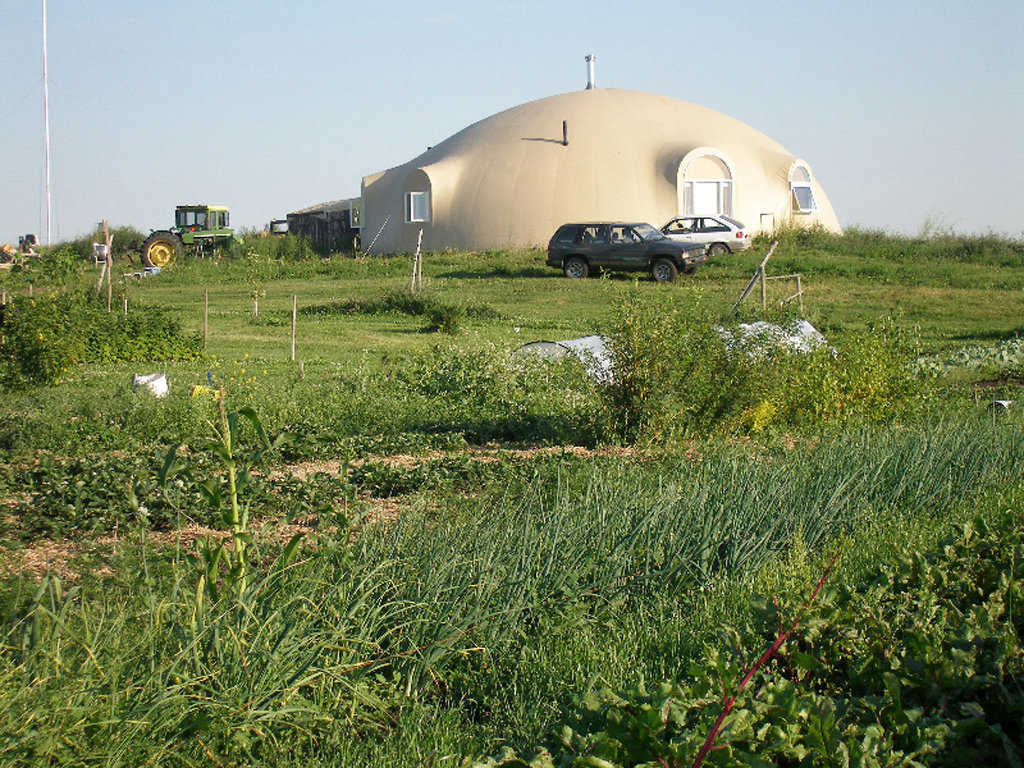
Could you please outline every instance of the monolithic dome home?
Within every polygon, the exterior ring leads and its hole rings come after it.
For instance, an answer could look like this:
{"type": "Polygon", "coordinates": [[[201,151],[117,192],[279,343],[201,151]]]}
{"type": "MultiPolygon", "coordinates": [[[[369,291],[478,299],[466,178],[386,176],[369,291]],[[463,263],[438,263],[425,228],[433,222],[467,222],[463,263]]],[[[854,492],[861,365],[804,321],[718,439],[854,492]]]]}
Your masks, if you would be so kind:
{"type": "Polygon", "coordinates": [[[574,220],[635,220],[660,225],[675,215],[723,214],[738,219],[754,232],[784,225],[817,225],[840,232],[838,220],[809,163],[797,157],[767,136],[721,113],[688,102],[635,91],[595,88],[553,96],[523,104],[475,123],[404,164],[362,179],[363,245],[380,232],[374,252],[412,251],[421,231],[424,250],[497,248],[545,244],[559,225],[574,220]]]}

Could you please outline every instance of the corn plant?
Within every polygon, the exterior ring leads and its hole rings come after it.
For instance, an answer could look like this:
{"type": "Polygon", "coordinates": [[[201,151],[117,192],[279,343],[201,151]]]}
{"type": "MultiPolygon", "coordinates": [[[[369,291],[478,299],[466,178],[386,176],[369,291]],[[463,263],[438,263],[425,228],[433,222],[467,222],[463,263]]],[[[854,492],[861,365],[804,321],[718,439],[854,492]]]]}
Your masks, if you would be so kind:
{"type": "MultiPolygon", "coordinates": [[[[196,591],[197,611],[205,594],[213,604],[221,598],[222,590],[239,595],[246,591],[251,571],[249,548],[252,538],[248,530],[250,514],[249,506],[240,502],[240,493],[251,484],[250,470],[259,463],[263,455],[281,442],[283,435],[278,435],[272,443],[254,409],[248,407],[228,412],[224,390],[219,390],[216,397],[217,420],[208,422],[211,435],[200,442],[199,450],[218,461],[220,471],[199,484],[205,501],[212,509],[220,513],[220,520],[231,533],[231,549],[223,540],[213,543],[207,538],[200,543],[194,562],[200,574],[196,591]],[[241,427],[246,421],[257,435],[257,447],[246,450],[240,448],[241,427]],[[222,573],[222,563],[227,569],[222,573]]],[[[160,481],[163,486],[182,468],[178,455],[180,445],[169,450],[160,473],[160,481]]]]}

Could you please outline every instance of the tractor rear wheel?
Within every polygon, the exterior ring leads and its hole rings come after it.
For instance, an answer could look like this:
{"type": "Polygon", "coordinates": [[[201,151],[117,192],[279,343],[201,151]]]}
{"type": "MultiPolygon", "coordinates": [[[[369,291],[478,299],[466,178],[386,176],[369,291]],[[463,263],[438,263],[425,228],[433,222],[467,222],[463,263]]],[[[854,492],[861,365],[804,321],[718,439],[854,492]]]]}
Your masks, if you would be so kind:
{"type": "Polygon", "coordinates": [[[172,265],[183,253],[183,243],[178,236],[170,232],[160,231],[151,234],[145,241],[142,248],[142,259],[145,265],[151,267],[165,268],[172,265]]]}

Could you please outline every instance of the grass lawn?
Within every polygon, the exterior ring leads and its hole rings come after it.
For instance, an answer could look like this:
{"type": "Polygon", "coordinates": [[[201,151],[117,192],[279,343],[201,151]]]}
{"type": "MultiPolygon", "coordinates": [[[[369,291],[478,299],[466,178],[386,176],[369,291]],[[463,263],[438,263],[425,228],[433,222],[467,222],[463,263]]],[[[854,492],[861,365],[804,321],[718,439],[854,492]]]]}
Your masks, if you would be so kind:
{"type": "MultiPolygon", "coordinates": [[[[899,323],[918,330],[923,347],[930,350],[1007,337],[1024,328],[1024,262],[995,256],[986,263],[958,263],[932,256],[916,259],[911,248],[897,261],[871,254],[837,256],[793,243],[784,241],[769,264],[769,275],[802,272],[807,317],[821,330],[860,329],[886,315],[895,314],[899,323]]],[[[643,275],[618,274],[572,282],[544,265],[544,252],[531,250],[485,253],[428,254],[424,260],[424,290],[443,301],[469,306],[487,306],[499,314],[492,320],[469,319],[455,340],[466,345],[488,342],[514,345],[538,339],[569,338],[601,331],[607,325],[612,305],[630,291],[669,292],[684,303],[695,301],[695,294],[724,315],[733,304],[765,252],[766,243],[759,241],[751,250],[707,264],[694,278],[681,277],[673,286],[654,285],[643,275]]],[[[300,310],[313,305],[371,297],[408,288],[409,257],[355,259],[342,256],[317,264],[285,265],[263,284],[266,295],[260,299],[261,320],[252,321],[251,291],[243,264],[195,263],[131,286],[132,299],[173,308],[190,332],[201,330],[203,289],[210,291],[210,352],[220,357],[253,357],[275,361],[288,358],[291,296],[296,295],[300,310]]],[[[437,334],[423,333],[423,318],[391,315],[300,316],[298,357],[346,362],[363,356],[420,352],[438,342],[437,334]]],[[[794,291],[792,281],[770,281],[768,298],[773,306],[794,291]]],[[[744,304],[744,314],[757,312],[758,290],[744,304]]]]}

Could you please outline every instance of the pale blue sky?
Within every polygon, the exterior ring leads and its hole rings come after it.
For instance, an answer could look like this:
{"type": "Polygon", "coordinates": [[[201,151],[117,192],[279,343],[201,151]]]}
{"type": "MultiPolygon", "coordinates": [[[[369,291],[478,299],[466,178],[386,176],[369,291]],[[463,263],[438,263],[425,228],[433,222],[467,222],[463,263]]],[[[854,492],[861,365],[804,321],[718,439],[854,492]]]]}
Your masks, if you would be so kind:
{"type": "MultiPolygon", "coordinates": [[[[303,0],[280,4],[258,0],[155,2],[48,0],[55,237],[83,233],[104,217],[145,230],[169,225],[176,202],[228,203],[236,226],[256,226],[317,201],[358,195],[361,176],[405,161],[476,120],[527,101],[585,86],[585,53],[597,53],[597,85],[658,93],[715,108],[762,131],[811,163],[843,223],[917,233],[926,221],[959,232],[1024,233],[1024,2],[804,2],[689,4],[674,2],[443,2],[337,3],[303,0]]],[[[15,242],[19,233],[43,231],[43,162],[39,1],[0,0],[0,70],[4,75],[0,98],[0,242],[15,242]]]]}

